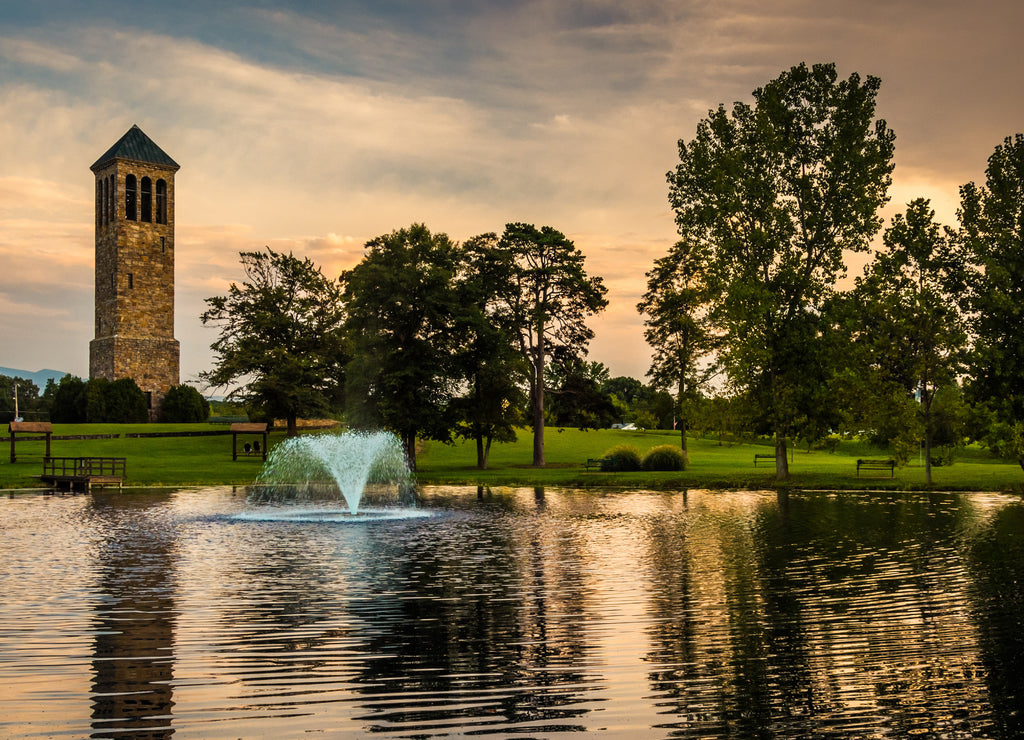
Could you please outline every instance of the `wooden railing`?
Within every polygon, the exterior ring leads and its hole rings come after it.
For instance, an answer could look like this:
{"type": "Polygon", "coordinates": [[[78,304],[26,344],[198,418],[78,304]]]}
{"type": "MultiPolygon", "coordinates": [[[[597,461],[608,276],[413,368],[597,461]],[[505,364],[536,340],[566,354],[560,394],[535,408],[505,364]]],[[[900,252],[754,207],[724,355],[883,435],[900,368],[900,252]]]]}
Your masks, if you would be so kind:
{"type": "Polygon", "coordinates": [[[126,458],[102,457],[49,457],[43,461],[43,476],[76,477],[97,477],[101,476],[118,477],[125,477],[126,469],[126,458]]]}

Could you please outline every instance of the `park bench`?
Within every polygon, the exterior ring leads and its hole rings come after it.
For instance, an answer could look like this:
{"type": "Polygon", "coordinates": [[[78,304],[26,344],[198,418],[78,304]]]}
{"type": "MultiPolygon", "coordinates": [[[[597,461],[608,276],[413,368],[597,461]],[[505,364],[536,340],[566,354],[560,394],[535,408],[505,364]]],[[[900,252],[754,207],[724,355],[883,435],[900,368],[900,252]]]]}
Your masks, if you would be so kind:
{"type": "Polygon", "coordinates": [[[245,442],[244,455],[257,455],[265,462],[267,458],[268,428],[268,423],[231,423],[230,430],[232,437],[232,459],[237,462],[238,456],[238,435],[258,435],[262,440],[262,444],[256,441],[255,446],[245,442]]]}
{"type": "Polygon", "coordinates": [[[856,465],[857,476],[859,477],[861,469],[870,470],[888,470],[890,473],[890,477],[894,477],[895,460],[889,459],[884,460],[872,459],[858,459],[856,465]]]}
{"type": "Polygon", "coordinates": [[[610,458],[589,458],[585,464],[585,469],[590,470],[594,468],[601,470],[609,469],[612,461],[610,458]]]}
{"type": "Polygon", "coordinates": [[[761,460],[770,461],[774,463],[776,459],[776,453],[770,454],[754,454],[754,466],[757,467],[758,461],[761,460]]]}

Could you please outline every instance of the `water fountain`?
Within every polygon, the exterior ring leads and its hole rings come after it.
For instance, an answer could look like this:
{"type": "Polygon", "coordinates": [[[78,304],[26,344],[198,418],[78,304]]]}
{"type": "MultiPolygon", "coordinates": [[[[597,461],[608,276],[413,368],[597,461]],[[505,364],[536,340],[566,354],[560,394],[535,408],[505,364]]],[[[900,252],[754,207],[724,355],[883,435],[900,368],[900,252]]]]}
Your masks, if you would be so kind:
{"type": "Polygon", "coordinates": [[[341,433],[294,437],[286,440],[272,450],[248,497],[250,503],[270,506],[272,511],[265,508],[245,514],[245,518],[343,520],[393,518],[415,516],[415,497],[412,477],[401,441],[393,434],[381,431],[371,432],[346,431],[341,433]],[[294,504],[309,504],[315,508],[296,508],[294,504]],[[347,511],[337,507],[343,500],[347,511]]]}

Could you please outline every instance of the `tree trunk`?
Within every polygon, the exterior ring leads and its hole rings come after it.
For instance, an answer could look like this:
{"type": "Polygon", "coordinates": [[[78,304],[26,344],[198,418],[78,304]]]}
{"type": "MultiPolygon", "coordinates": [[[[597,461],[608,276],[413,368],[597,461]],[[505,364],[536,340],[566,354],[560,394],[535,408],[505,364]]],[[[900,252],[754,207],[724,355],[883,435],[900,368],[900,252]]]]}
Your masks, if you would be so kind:
{"type": "Polygon", "coordinates": [[[921,403],[923,411],[924,421],[924,443],[925,471],[926,485],[931,486],[932,482],[931,457],[931,424],[930,409],[932,398],[931,394],[927,390],[927,386],[922,382],[922,396],[921,403]]]}
{"type": "Polygon", "coordinates": [[[776,432],[776,476],[777,480],[788,480],[789,477],[786,435],[776,432]]]}
{"type": "Polygon", "coordinates": [[[931,486],[932,482],[932,468],[930,451],[931,449],[930,431],[926,428],[925,433],[924,445],[925,463],[925,471],[926,485],[931,486]]]}
{"type": "Polygon", "coordinates": [[[415,473],[416,469],[416,432],[408,432],[403,434],[403,444],[405,448],[406,456],[410,471],[415,473]]]}
{"type": "Polygon", "coordinates": [[[533,450],[533,465],[536,467],[544,467],[546,463],[545,459],[544,442],[544,392],[543,383],[539,382],[534,393],[535,397],[533,404],[533,425],[534,429],[533,450]]]}
{"type": "Polygon", "coordinates": [[[681,448],[684,453],[688,452],[687,447],[686,432],[687,426],[684,411],[685,382],[680,378],[677,391],[677,403],[679,411],[679,418],[680,438],[681,448]]]}
{"type": "Polygon", "coordinates": [[[486,461],[484,453],[484,444],[483,435],[477,430],[474,435],[476,445],[477,467],[479,469],[486,469],[486,461]]]}
{"type": "Polygon", "coordinates": [[[488,468],[489,460],[489,454],[491,447],[492,441],[492,437],[488,435],[486,438],[485,445],[483,453],[483,464],[482,469],[486,470],[488,468]]]}
{"type": "Polygon", "coordinates": [[[531,390],[531,397],[533,416],[533,429],[534,433],[533,448],[533,465],[538,468],[546,465],[544,447],[544,357],[543,330],[539,334],[537,346],[533,360],[533,382],[531,390]]]}
{"type": "Polygon", "coordinates": [[[294,437],[298,436],[297,423],[297,416],[294,412],[287,415],[286,424],[287,429],[286,436],[289,437],[294,437]]]}

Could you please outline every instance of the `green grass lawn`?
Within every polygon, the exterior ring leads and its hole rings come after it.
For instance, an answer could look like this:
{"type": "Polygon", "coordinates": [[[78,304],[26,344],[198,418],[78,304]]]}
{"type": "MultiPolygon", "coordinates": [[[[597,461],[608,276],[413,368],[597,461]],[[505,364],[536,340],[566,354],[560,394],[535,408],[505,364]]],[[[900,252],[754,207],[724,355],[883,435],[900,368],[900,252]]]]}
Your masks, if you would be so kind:
{"type": "MultiPolygon", "coordinates": [[[[475,468],[475,445],[464,442],[449,444],[425,441],[417,458],[419,482],[497,486],[504,485],[535,485],[585,487],[604,486],[658,488],[775,488],[773,463],[753,465],[754,453],[772,453],[769,444],[719,444],[715,439],[689,439],[690,467],[684,472],[605,473],[583,469],[587,458],[597,458],[618,444],[632,444],[644,451],[660,444],[679,444],[676,432],[606,430],[590,431],[546,429],[546,468],[532,468],[532,433],[521,429],[518,442],[493,446],[488,471],[475,468]]],[[[242,485],[252,483],[262,466],[258,456],[231,458],[231,436],[126,438],[125,433],[225,429],[224,425],[58,425],[53,435],[120,434],[119,439],[53,440],[51,454],[56,457],[127,457],[127,486],[242,485]]],[[[856,460],[861,457],[886,458],[888,454],[859,442],[843,441],[835,453],[800,450],[792,452],[790,486],[801,488],[844,489],[924,489],[924,468],[915,462],[899,469],[891,480],[887,473],[856,477],[856,460]]],[[[968,448],[953,465],[933,468],[933,488],[949,490],[991,490],[1024,491],[1024,473],[1018,465],[993,459],[980,449],[968,448]]],[[[18,441],[18,462],[9,463],[9,442],[0,447],[0,489],[39,487],[45,443],[18,441]]],[[[269,438],[271,448],[284,438],[284,431],[274,431],[269,438]]]]}
{"type": "MultiPolygon", "coordinates": [[[[67,424],[53,424],[53,436],[119,434],[117,439],[64,440],[54,439],[51,444],[51,456],[56,457],[127,457],[127,485],[148,486],[167,485],[250,484],[261,467],[261,458],[240,456],[237,462],[232,462],[232,436],[228,434],[218,436],[126,438],[127,433],[140,433],[227,430],[225,425],[203,424],[67,424]]],[[[45,448],[45,442],[23,442],[20,438],[17,443],[17,462],[10,463],[10,442],[4,442],[0,451],[0,488],[36,487],[42,485],[39,480],[45,448]]],[[[270,447],[285,437],[282,431],[271,433],[270,447]]],[[[250,434],[243,439],[250,442],[259,437],[250,434]]],[[[240,436],[239,449],[244,444],[240,436]]]]}
{"type": "MultiPolygon", "coordinates": [[[[679,434],[668,431],[645,431],[603,430],[585,432],[547,428],[545,435],[546,469],[532,469],[532,433],[522,429],[516,443],[494,446],[488,471],[475,469],[475,445],[462,442],[449,445],[428,441],[418,460],[418,477],[423,481],[493,485],[623,486],[657,488],[775,488],[774,461],[754,463],[754,454],[772,454],[775,448],[767,444],[720,444],[714,439],[688,439],[690,466],[682,472],[601,473],[584,471],[583,464],[589,458],[602,457],[606,451],[619,444],[630,444],[644,450],[663,444],[679,445],[679,434]]],[[[925,489],[924,467],[914,462],[896,470],[894,478],[874,470],[856,477],[857,458],[888,459],[888,453],[861,442],[843,441],[835,453],[797,449],[791,453],[789,485],[794,487],[832,489],[925,489]]],[[[978,448],[967,448],[954,465],[933,468],[933,488],[952,490],[1024,490],[1024,472],[1017,464],[996,460],[978,448]]]]}

